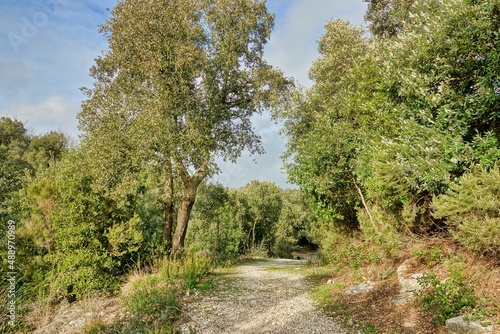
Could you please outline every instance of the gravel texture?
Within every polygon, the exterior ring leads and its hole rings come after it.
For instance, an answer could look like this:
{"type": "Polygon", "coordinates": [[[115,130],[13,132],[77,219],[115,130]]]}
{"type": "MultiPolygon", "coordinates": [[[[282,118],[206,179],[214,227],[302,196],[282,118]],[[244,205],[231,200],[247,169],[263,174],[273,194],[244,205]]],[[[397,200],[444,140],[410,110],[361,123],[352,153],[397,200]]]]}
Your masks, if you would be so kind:
{"type": "Polygon", "coordinates": [[[322,312],[315,304],[308,294],[308,285],[303,276],[285,269],[299,267],[305,262],[297,260],[273,260],[243,265],[237,268],[237,273],[223,277],[217,282],[218,286],[214,291],[199,293],[195,292],[186,298],[185,311],[186,322],[181,327],[181,332],[188,334],[194,333],[199,334],[262,334],[302,334],[347,333],[342,327],[322,312]]]}

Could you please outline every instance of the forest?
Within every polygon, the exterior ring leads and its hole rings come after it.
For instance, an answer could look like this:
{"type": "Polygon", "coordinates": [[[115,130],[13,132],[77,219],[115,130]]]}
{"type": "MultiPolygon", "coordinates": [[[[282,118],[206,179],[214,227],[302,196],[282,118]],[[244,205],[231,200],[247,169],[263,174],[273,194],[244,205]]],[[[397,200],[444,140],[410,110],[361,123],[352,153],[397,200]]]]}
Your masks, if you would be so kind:
{"type": "MultiPolygon", "coordinates": [[[[0,222],[2,273],[16,272],[14,299],[8,296],[10,280],[2,280],[1,298],[16,304],[16,326],[4,325],[5,332],[30,332],[29,316],[35,305],[53,305],[62,301],[75,302],[91,296],[115,294],[134,268],[176,267],[179,277],[194,285],[205,272],[206,256],[221,264],[244,255],[290,258],[304,244],[318,251],[317,261],[324,266],[342,262],[397,262],[411,243],[432,241],[432,245],[446,243],[499,269],[500,240],[500,0],[367,0],[366,29],[342,20],[329,20],[318,44],[320,56],[310,67],[311,88],[305,88],[263,60],[264,47],[272,34],[274,15],[268,12],[265,1],[241,0],[120,0],[100,32],[108,39],[109,49],[97,58],[90,72],[95,84],[83,90],[86,98],[77,117],[82,135],[77,143],[58,132],[32,135],[21,121],[5,117],[0,118],[0,222]],[[255,180],[240,188],[232,189],[207,181],[219,172],[216,157],[235,162],[243,152],[263,153],[262,143],[251,122],[252,115],[270,112],[281,123],[287,146],[283,157],[284,169],[296,189],[282,189],[272,182],[255,180]],[[201,256],[199,267],[192,264],[197,255],[201,256]],[[8,242],[15,233],[15,245],[8,242]]],[[[499,313],[498,301],[483,303],[481,309],[499,313]]],[[[8,324],[8,302],[1,317],[8,324]]]]}

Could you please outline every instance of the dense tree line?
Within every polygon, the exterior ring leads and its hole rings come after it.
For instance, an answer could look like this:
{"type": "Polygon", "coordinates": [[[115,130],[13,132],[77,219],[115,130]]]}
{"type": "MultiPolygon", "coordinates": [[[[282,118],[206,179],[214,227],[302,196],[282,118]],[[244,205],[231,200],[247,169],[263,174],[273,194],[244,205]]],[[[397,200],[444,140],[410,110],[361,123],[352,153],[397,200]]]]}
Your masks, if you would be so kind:
{"type": "MultiPolygon", "coordinates": [[[[281,103],[292,84],[282,73],[265,62],[262,52],[274,25],[274,16],[268,12],[264,2],[241,0],[205,0],[151,1],[126,0],[118,2],[109,19],[100,30],[109,41],[109,49],[99,56],[90,71],[95,85],[82,91],[87,95],[78,117],[82,135],[76,148],[63,152],[66,146],[57,147],[58,134],[49,134],[44,137],[28,138],[21,123],[2,118],[1,154],[6,156],[2,177],[2,229],[9,218],[18,221],[19,254],[23,254],[22,273],[18,284],[56,298],[76,299],[96,291],[115,289],[121,275],[140,259],[146,265],[163,256],[179,257],[183,255],[188,225],[199,187],[207,177],[217,172],[216,156],[235,162],[244,149],[254,153],[264,152],[261,143],[251,124],[251,117],[281,103]],[[49,151],[49,144],[60,150],[49,151]]],[[[245,237],[245,247],[236,246],[236,253],[252,248],[273,233],[264,230],[275,223],[278,213],[263,208],[255,195],[248,197],[248,212],[242,214],[252,217],[250,239],[245,237]]],[[[281,204],[281,193],[277,192],[275,202],[281,204]]]]}
{"type": "Polygon", "coordinates": [[[349,232],[361,229],[365,237],[382,244],[397,244],[404,235],[448,230],[466,245],[480,252],[499,253],[498,243],[490,237],[498,234],[500,216],[497,209],[484,210],[493,199],[498,200],[498,161],[500,157],[500,74],[499,39],[500,5],[499,1],[428,0],[424,1],[370,1],[366,16],[372,36],[342,20],[330,21],[319,43],[320,56],[309,72],[315,84],[310,89],[296,92],[295,103],[278,114],[285,120],[285,132],[289,138],[285,161],[290,179],[301,186],[303,192],[315,200],[317,213],[338,231],[349,232]]]}
{"type": "Polygon", "coordinates": [[[315,222],[308,207],[308,203],[302,196],[298,190],[293,189],[282,190],[272,182],[258,181],[253,181],[240,189],[228,189],[220,185],[204,184],[200,190],[200,194],[194,208],[191,226],[187,236],[189,250],[196,252],[206,251],[225,256],[237,255],[252,252],[260,252],[260,254],[283,257],[291,257],[293,251],[298,250],[299,243],[312,244],[315,238],[311,232],[315,222]]]}

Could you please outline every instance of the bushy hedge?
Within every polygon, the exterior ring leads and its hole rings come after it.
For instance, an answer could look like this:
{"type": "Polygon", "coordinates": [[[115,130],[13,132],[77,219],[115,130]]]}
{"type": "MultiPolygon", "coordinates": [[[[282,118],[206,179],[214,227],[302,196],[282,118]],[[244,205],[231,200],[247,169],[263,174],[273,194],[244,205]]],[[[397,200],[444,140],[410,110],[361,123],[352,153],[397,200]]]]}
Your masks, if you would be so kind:
{"type": "Polygon", "coordinates": [[[458,241],[473,251],[495,254],[500,255],[500,171],[498,164],[490,170],[479,168],[461,177],[459,183],[451,186],[450,190],[445,194],[436,198],[433,204],[435,210],[434,215],[437,218],[446,218],[447,223],[451,228],[452,233],[458,241]]]}

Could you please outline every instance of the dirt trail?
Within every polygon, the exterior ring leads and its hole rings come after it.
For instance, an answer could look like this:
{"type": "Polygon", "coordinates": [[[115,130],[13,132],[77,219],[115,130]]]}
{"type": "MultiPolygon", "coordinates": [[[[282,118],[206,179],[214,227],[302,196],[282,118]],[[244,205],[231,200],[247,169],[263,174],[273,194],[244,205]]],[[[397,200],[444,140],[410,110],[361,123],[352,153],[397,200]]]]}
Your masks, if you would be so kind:
{"type": "Polygon", "coordinates": [[[293,268],[303,266],[305,261],[293,260],[272,260],[239,266],[236,273],[223,277],[217,282],[218,286],[214,291],[191,295],[185,306],[186,323],[181,326],[182,333],[213,334],[258,334],[262,333],[277,334],[299,334],[347,333],[342,327],[324,314],[317,307],[308,294],[308,285],[303,276],[292,271],[276,270],[280,268],[293,268]]]}

